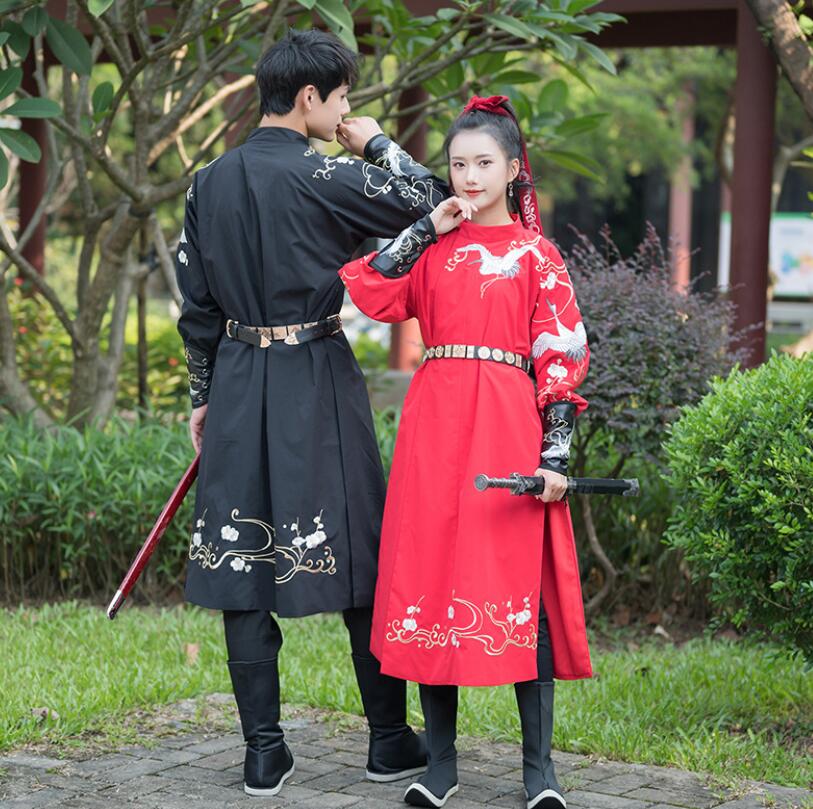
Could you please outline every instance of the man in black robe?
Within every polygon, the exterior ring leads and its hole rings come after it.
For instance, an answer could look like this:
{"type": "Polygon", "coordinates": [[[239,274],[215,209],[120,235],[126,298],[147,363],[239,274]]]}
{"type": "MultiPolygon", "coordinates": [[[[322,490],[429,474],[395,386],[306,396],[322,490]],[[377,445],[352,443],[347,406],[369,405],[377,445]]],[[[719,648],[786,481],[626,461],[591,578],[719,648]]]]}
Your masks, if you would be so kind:
{"type": "Polygon", "coordinates": [[[187,193],[186,213],[175,264],[184,301],[178,328],[185,342],[193,410],[189,428],[201,459],[185,593],[192,603],[223,611],[230,672],[246,742],[245,789],[249,794],[274,795],[293,771],[293,759],[280,730],[277,657],[283,638],[271,611],[285,618],[341,610],[349,632],[354,666],[371,733],[366,777],[379,782],[408,777],[425,766],[425,747],[406,722],[405,682],[384,676],[368,648],[385,486],[365,382],[337,318],[345,290],[336,272],[366,237],[393,235],[430,211],[448,194],[448,188],[386,138],[370,118],[341,123],[349,108],[346,95],[357,74],[355,55],[330,36],[317,31],[291,32],[260,59],[257,75],[263,118],[245,142],[197,172],[187,193]],[[366,143],[366,161],[320,155],[309,144],[309,136],[331,142],[338,132],[341,143],[352,149],[366,143]]]}

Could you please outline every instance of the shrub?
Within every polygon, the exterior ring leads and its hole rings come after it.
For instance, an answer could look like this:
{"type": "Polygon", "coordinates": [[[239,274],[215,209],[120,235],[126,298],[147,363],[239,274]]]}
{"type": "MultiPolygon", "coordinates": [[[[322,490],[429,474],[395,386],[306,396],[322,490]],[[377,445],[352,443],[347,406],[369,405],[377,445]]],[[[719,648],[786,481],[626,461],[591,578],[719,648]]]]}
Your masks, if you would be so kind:
{"type": "Polygon", "coordinates": [[[384,472],[387,479],[390,473],[401,412],[400,408],[389,407],[374,411],[374,424],[384,472]]]}
{"type": "Polygon", "coordinates": [[[813,354],[801,359],[775,354],[765,365],[744,373],[736,371],[712,384],[712,391],[699,404],[684,409],[666,444],[671,484],[679,498],[665,539],[674,547],[683,549],[696,577],[709,577],[712,600],[735,626],[759,629],[801,652],[813,663],[813,424],[813,354]]]}
{"type": "MultiPolygon", "coordinates": [[[[9,293],[8,300],[18,333],[16,337],[16,355],[22,377],[37,400],[51,417],[58,421],[65,419],[71,382],[73,357],[69,338],[51,309],[37,298],[24,294],[26,288],[9,293]]],[[[174,321],[168,316],[149,314],[147,320],[147,374],[148,408],[157,413],[186,413],[190,410],[187,375],[182,342],[174,321]]],[[[137,323],[134,315],[128,319],[124,352],[118,378],[116,404],[120,411],[135,411],[138,407],[137,323]]]]}
{"type": "MultiPolygon", "coordinates": [[[[87,426],[81,431],[66,425],[43,431],[26,419],[9,418],[0,422],[0,603],[71,597],[111,597],[170,494],[193,457],[186,423],[163,424],[155,420],[132,424],[118,418],[102,429],[87,426]]],[[[195,491],[190,491],[142,576],[133,597],[160,600],[177,591],[183,579],[195,491]]],[[[376,430],[385,470],[389,472],[397,427],[398,413],[391,408],[375,413],[376,430]]]]}
{"type": "MultiPolygon", "coordinates": [[[[176,483],[193,456],[185,425],[163,426],[155,422],[137,426],[114,420],[106,429],[60,427],[46,431],[38,430],[27,420],[5,419],[0,430],[0,578],[3,602],[105,593],[112,595],[176,483]]],[[[140,591],[154,597],[163,596],[178,584],[186,554],[193,498],[190,494],[170,526],[146,572],[140,591]]]]}
{"type": "MultiPolygon", "coordinates": [[[[729,351],[733,319],[732,305],[713,296],[690,291],[686,295],[672,288],[670,259],[651,225],[643,241],[632,256],[623,258],[605,228],[601,250],[582,235],[565,259],[575,286],[591,350],[590,371],[580,390],[591,405],[579,420],[574,439],[572,475],[617,477],[623,474],[651,477],[651,467],[663,464],[661,444],[669,424],[677,418],[681,406],[698,401],[708,390],[708,379],[727,372],[741,356],[729,351]]],[[[665,559],[657,534],[670,508],[668,494],[652,499],[648,491],[643,499],[607,501],[579,497],[574,501],[577,535],[581,536],[582,557],[592,556],[599,564],[588,571],[588,612],[593,612],[612,592],[617,575],[625,576],[634,585],[642,567],[650,578],[660,571],[676,571],[677,559],[665,559]],[[644,548],[636,543],[634,519],[647,498],[650,523],[644,548]]]]}

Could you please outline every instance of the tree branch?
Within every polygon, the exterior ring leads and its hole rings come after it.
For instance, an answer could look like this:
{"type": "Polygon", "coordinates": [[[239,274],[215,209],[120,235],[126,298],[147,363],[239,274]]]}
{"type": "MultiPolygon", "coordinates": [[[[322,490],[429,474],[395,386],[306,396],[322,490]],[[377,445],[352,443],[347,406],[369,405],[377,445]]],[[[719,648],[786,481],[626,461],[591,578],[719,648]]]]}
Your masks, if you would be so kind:
{"type": "Polygon", "coordinates": [[[793,161],[807,149],[813,146],[813,135],[811,135],[791,146],[780,146],[774,161],[773,172],[771,202],[771,212],[776,211],[787,171],[793,161]]]}
{"type": "Polygon", "coordinates": [[[148,164],[153,164],[157,159],[173,142],[177,137],[181,135],[203,118],[215,107],[228,97],[252,85],[255,80],[253,76],[247,75],[222,87],[204,103],[199,105],[191,114],[183,118],[174,132],[164,138],[153,146],[149,153],[148,164]]]}
{"type": "Polygon", "coordinates": [[[617,571],[602,547],[597,534],[588,495],[579,494],[578,498],[582,509],[583,520],[590,548],[597,559],[604,573],[604,581],[601,588],[588,602],[585,606],[585,613],[589,616],[593,615],[613,589],[617,575],[617,571]]]}
{"type": "Polygon", "coordinates": [[[746,0],[761,28],[768,32],[772,49],[783,71],[795,92],[802,102],[808,118],[813,121],[813,52],[789,3],[784,0],[746,0]]]}
{"type": "Polygon", "coordinates": [[[173,258],[157,217],[153,215],[149,220],[149,228],[156,251],[162,275],[176,305],[180,308],[183,301],[181,293],[177,283],[173,258]]]}
{"type": "Polygon", "coordinates": [[[22,254],[17,249],[12,247],[4,235],[0,232],[0,249],[11,261],[25,279],[32,283],[50,305],[63,327],[75,343],[80,343],[74,323],[65,309],[55,291],[22,254]]]}
{"type": "Polygon", "coordinates": [[[295,4],[290,4],[282,0],[278,0],[276,7],[266,28],[263,34],[260,50],[261,54],[271,45],[276,36],[277,30],[282,22],[296,8],[295,4]]]}

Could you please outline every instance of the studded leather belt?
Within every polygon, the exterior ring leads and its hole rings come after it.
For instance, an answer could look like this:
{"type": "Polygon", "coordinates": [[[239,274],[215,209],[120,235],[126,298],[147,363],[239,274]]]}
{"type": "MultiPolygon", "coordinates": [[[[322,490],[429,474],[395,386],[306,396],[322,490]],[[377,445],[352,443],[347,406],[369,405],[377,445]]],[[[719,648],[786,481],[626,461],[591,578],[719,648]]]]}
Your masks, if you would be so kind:
{"type": "Polygon", "coordinates": [[[226,334],[229,338],[251,344],[261,348],[266,348],[274,341],[282,341],[289,345],[297,345],[334,334],[342,330],[342,324],[341,317],[337,314],[319,321],[307,323],[278,326],[246,326],[234,320],[228,320],[226,326],[226,334]]]}
{"type": "Polygon", "coordinates": [[[518,368],[527,373],[531,370],[531,360],[523,355],[514,352],[483,346],[452,344],[428,347],[424,356],[424,361],[443,358],[466,359],[472,359],[495,362],[510,365],[518,368]]]}

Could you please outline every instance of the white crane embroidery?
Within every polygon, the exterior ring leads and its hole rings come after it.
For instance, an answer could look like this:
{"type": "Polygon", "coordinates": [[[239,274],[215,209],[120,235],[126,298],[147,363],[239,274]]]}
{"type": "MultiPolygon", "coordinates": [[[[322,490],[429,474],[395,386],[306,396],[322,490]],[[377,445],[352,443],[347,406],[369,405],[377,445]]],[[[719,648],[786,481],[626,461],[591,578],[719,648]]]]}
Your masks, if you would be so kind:
{"type": "Polygon", "coordinates": [[[476,252],[480,253],[480,258],[474,261],[480,264],[479,271],[481,275],[497,275],[503,278],[511,279],[516,277],[520,270],[519,259],[527,253],[531,252],[543,263],[544,257],[534,244],[526,244],[512,249],[503,256],[494,256],[485,246],[478,244],[471,244],[457,248],[457,252],[476,252]]]}
{"type": "Polygon", "coordinates": [[[557,330],[557,333],[543,332],[536,338],[532,348],[533,358],[540,358],[547,350],[553,350],[564,354],[567,358],[576,362],[581,362],[587,354],[587,340],[586,331],[582,321],[577,322],[572,330],[563,325],[558,317],[555,305],[547,302],[553,315],[557,330]]]}
{"type": "Polygon", "coordinates": [[[385,156],[385,164],[390,172],[396,177],[403,177],[407,175],[407,171],[402,167],[402,163],[416,165],[415,161],[405,152],[401,148],[396,142],[389,142],[385,156]]]}
{"type": "Polygon", "coordinates": [[[531,253],[543,263],[544,257],[535,244],[525,244],[511,249],[504,256],[494,256],[484,245],[473,243],[456,249],[455,254],[466,254],[472,252],[479,253],[480,259],[474,259],[474,263],[479,264],[479,274],[486,276],[495,276],[481,285],[481,299],[485,292],[492,284],[501,279],[512,279],[517,277],[520,271],[519,259],[527,253],[531,253]]]}

